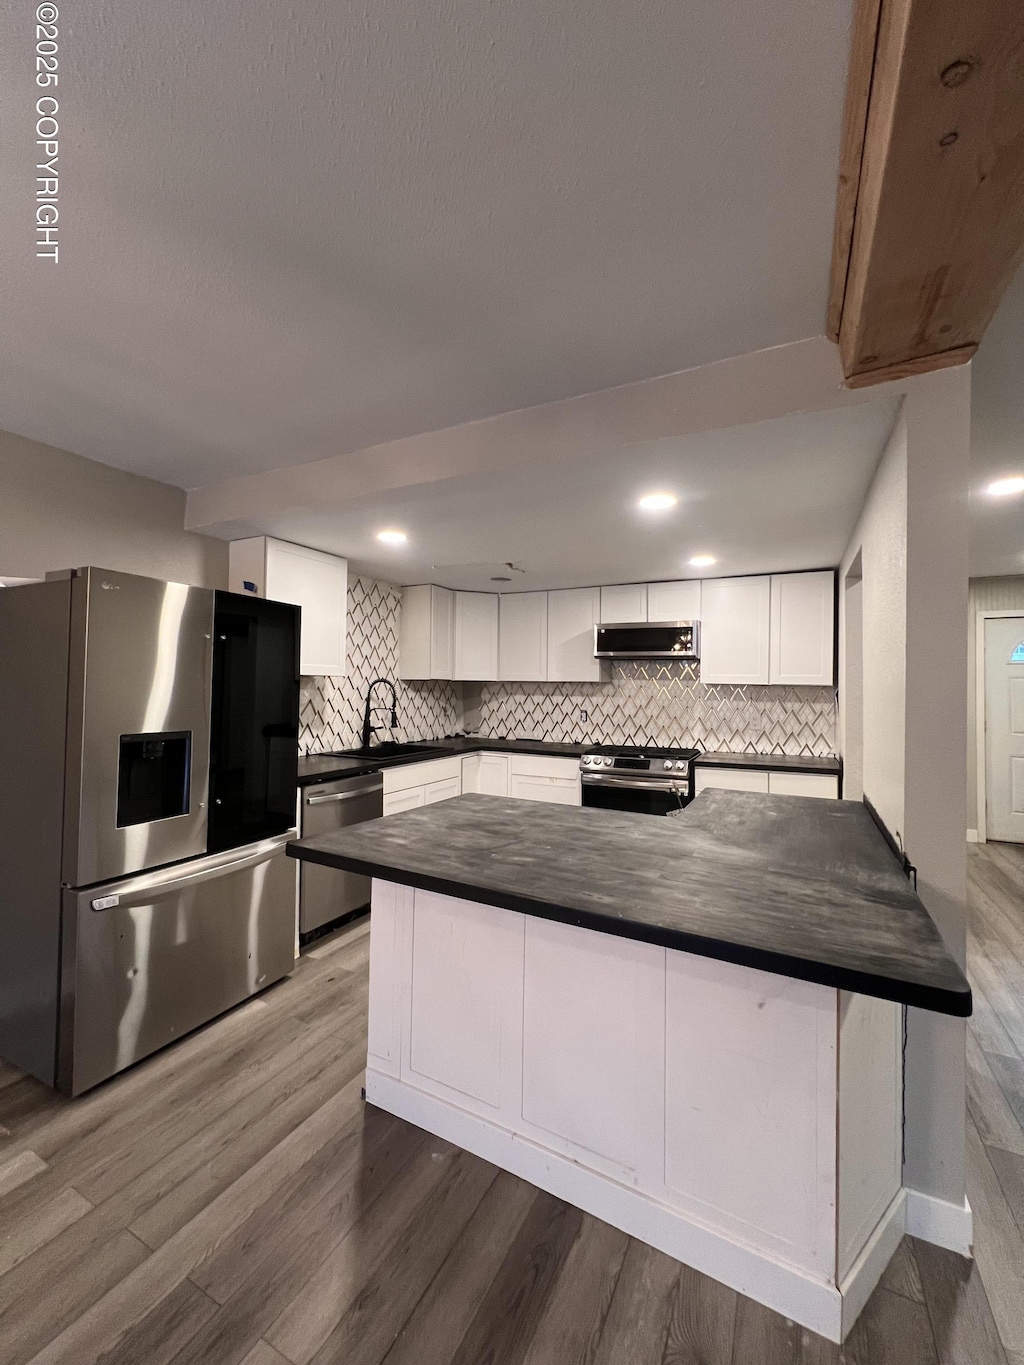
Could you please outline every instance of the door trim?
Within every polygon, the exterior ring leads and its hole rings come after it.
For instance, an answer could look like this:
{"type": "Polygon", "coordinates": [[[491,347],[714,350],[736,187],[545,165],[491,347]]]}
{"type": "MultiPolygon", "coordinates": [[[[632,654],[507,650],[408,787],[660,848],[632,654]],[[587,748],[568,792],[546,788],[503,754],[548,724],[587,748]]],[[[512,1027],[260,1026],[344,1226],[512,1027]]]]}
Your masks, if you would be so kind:
{"type": "MultiPolygon", "coordinates": [[[[976,842],[984,844],[987,840],[987,754],[986,729],[985,621],[989,619],[1019,618],[1024,622],[1024,608],[985,610],[976,613],[976,655],[975,666],[976,712],[975,717],[976,739],[976,789],[977,819],[976,842]]],[[[974,842],[968,833],[968,842],[974,842]]]]}

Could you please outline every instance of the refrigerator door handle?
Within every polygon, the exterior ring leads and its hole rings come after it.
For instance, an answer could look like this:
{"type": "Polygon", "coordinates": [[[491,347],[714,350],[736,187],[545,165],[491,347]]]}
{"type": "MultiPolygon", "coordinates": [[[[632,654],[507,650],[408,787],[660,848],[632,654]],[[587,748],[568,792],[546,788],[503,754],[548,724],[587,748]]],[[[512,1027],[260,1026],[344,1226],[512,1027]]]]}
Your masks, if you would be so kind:
{"type": "Polygon", "coordinates": [[[298,831],[293,829],[281,835],[247,846],[240,852],[236,849],[204,856],[96,889],[98,894],[88,901],[92,910],[101,912],[132,900],[156,893],[163,894],[203,883],[231,872],[237,872],[265,861],[291,839],[298,837],[298,831]]]}

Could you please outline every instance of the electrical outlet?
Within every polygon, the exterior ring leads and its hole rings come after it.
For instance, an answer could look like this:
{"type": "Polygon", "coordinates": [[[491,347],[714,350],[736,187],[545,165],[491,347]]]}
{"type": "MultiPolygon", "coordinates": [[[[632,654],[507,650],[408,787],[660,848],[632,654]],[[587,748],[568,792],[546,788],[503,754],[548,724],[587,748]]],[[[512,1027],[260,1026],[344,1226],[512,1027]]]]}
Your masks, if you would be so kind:
{"type": "Polygon", "coordinates": [[[581,723],[586,724],[589,720],[589,714],[588,710],[584,708],[580,708],[579,714],[581,723]]]}

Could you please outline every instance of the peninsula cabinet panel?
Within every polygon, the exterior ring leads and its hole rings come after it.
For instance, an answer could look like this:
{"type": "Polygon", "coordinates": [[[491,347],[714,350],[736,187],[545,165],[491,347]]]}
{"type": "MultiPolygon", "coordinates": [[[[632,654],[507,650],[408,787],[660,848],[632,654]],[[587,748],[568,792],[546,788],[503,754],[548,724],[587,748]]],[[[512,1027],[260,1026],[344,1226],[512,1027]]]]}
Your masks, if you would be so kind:
{"type": "Polygon", "coordinates": [[[300,672],[307,676],[337,676],[346,674],[346,640],[348,569],[346,560],[317,550],[268,537],[252,537],[230,543],[229,552],[229,589],[234,592],[253,595],[297,605],[301,608],[300,641],[300,672]]]}
{"type": "Polygon", "coordinates": [[[434,585],[414,585],[403,589],[399,622],[399,677],[403,680],[450,680],[453,675],[454,621],[453,591],[434,585]]]}
{"type": "Polygon", "coordinates": [[[499,679],[505,681],[544,681],[547,677],[548,623],[548,596],[546,592],[501,594],[499,609],[499,679]]]}
{"type": "Polygon", "coordinates": [[[731,683],[741,685],[764,685],[769,683],[769,628],[771,581],[768,576],[703,581],[701,593],[701,646],[700,678],[703,683],[731,683]]]}
{"type": "Polygon", "coordinates": [[[451,1095],[460,1105],[493,1111],[501,1109],[505,1095],[518,1091],[521,1075],[523,916],[417,889],[415,893],[412,923],[411,968],[402,1072],[414,1084],[434,1093],[451,1095]]]}
{"type": "Polygon", "coordinates": [[[663,1064],[665,951],[654,946],[598,934],[584,934],[574,927],[528,917],[525,926],[522,1118],[528,1126],[542,1130],[548,1140],[557,1139],[568,1155],[584,1159],[622,1180],[657,1170],[663,1116],[659,1091],[663,1064]]]}
{"type": "Polygon", "coordinates": [[[653,622],[665,622],[701,619],[701,580],[687,580],[683,581],[652,583],[648,585],[648,621],[653,622]]]}
{"type": "Polygon", "coordinates": [[[665,1063],[666,1182],[672,1204],[752,1245],[806,1271],[825,1277],[835,1272],[836,1101],[836,993],[833,989],[722,962],[669,952],[666,983],[666,1037],[671,1040],[701,1037],[701,1049],[668,1046],[665,1063]],[[752,1144],[760,1153],[757,1161],[748,1159],[752,1144]]]}
{"type": "Polygon", "coordinates": [[[454,664],[453,675],[454,680],[492,681],[498,679],[498,594],[457,591],[454,595],[455,603],[454,626],[454,664]]]}
{"type": "Polygon", "coordinates": [[[600,620],[602,624],[624,624],[648,621],[648,584],[629,584],[603,587],[600,590],[600,620]]]}
{"type": "Polygon", "coordinates": [[[770,642],[770,684],[801,686],[830,685],[834,682],[835,596],[835,574],[830,571],[776,575],[771,577],[770,642]]]}
{"type": "Polygon", "coordinates": [[[548,681],[600,682],[601,678],[601,661],[594,657],[594,628],[600,617],[600,588],[581,588],[548,592],[548,681]]]}

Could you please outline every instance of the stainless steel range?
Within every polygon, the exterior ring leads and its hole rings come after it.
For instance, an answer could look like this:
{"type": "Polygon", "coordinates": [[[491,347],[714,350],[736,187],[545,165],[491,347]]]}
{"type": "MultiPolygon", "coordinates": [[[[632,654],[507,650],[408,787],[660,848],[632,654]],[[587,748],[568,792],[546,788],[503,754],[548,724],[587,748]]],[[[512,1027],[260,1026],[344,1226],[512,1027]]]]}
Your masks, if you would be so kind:
{"type": "Polygon", "coordinates": [[[657,815],[665,815],[688,804],[694,796],[693,761],[701,751],[694,749],[676,749],[651,746],[596,746],[581,757],[582,804],[586,806],[657,815]]]}

